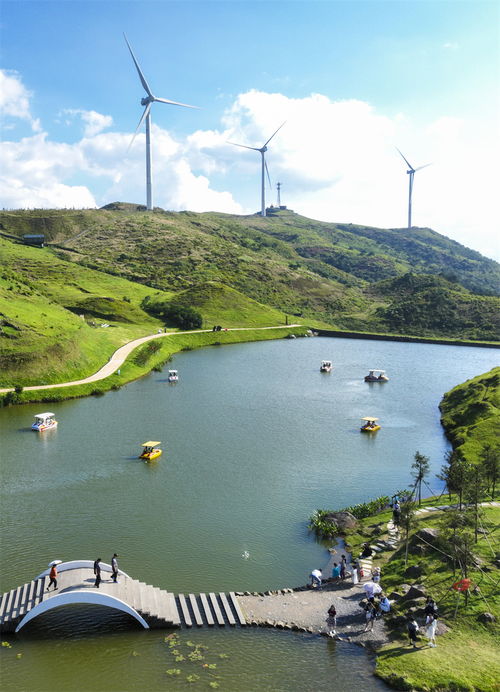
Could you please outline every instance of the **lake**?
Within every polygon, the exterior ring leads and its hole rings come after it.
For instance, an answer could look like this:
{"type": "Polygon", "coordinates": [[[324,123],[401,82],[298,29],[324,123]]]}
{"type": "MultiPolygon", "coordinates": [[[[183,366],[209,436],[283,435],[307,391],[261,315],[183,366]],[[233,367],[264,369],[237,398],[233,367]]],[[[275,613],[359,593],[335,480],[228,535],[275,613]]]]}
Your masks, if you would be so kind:
{"type": "MultiPolygon", "coordinates": [[[[264,590],[306,583],[310,570],[328,562],[326,546],[307,532],[307,519],[316,508],[339,508],[410,486],[410,467],[416,450],[430,457],[433,474],[439,470],[448,445],[439,422],[438,402],[449,388],[491,368],[498,363],[498,350],[437,345],[326,338],[319,337],[214,347],[177,354],[172,365],[180,371],[177,385],[166,382],[167,368],[105,395],[53,404],[33,404],[0,410],[2,477],[2,592],[32,579],[53,559],[102,559],[107,562],[117,551],[120,565],[130,576],[173,592],[264,590]],[[30,430],[33,415],[50,407],[60,421],[57,430],[38,435],[30,430]],[[163,455],[157,463],[145,464],[137,459],[142,441],[162,439],[163,455]],[[382,429],[371,436],[359,432],[361,416],[378,416],[382,429]],[[363,378],[371,367],[386,368],[390,382],[365,384],[363,378]],[[321,359],[332,359],[335,369],[327,374],[318,372],[321,359]]],[[[101,612],[78,612],[79,633],[69,628],[70,614],[57,613],[60,635],[45,639],[43,623],[27,626],[22,637],[9,639],[13,649],[1,649],[3,690],[39,692],[55,688],[66,691],[184,689],[189,682],[164,673],[170,666],[163,631],[138,631],[116,615],[108,622],[101,612]]],[[[368,690],[386,689],[372,676],[368,657],[362,649],[309,636],[279,632],[236,630],[181,633],[229,657],[220,661],[221,690],[324,690],[362,684],[368,690]]],[[[442,487],[434,475],[427,481],[434,492],[442,487]]]]}

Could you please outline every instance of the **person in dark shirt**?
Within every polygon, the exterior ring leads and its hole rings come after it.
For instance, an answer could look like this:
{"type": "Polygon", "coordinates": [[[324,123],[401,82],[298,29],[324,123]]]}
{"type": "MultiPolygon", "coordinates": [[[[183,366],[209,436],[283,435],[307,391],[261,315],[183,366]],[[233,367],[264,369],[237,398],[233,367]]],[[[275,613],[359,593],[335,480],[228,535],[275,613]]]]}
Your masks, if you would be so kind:
{"type": "Polygon", "coordinates": [[[100,566],[101,558],[97,558],[94,564],[93,568],[95,576],[95,580],[94,587],[99,588],[99,587],[101,580],[101,568],[100,566]]]}

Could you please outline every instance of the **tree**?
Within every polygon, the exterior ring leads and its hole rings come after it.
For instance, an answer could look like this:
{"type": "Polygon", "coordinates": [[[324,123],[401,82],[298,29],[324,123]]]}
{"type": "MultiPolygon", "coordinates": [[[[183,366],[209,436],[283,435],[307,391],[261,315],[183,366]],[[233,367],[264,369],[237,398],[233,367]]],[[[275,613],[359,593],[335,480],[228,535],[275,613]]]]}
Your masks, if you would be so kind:
{"type": "Polygon", "coordinates": [[[400,526],[404,532],[405,544],[405,566],[406,566],[408,557],[409,537],[412,529],[416,525],[415,513],[416,515],[417,504],[412,500],[408,500],[401,504],[400,517],[400,526]]]}
{"type": "Polygon", "coordinates": [[[479,464],[483,474],[488,483],[488,488],[493,498],[495,494],[496,485],[500,477],[500,447],[489,444],[484,444],[479,456],[479,464]]]}
{"type": "Polygon", "coordinates": [[[171,304],[164,307],[160,316],[168,323],[173,324],[180,328],[185,330],[201,328],[202,324],[202,315],[191,307],[174,304],[171,304]]]}
{"type": "Polygon", "coordinates": [[[485,491],[486,481],[479,465],[475,464],[470,471],[469,481],[466,487],[465,492],[467,502],[472,505],[474,520],[474,540],[476,544],[478,540],[478,528],[480,508],[480,501],[485,491]]]}
{"type": "Polygon", "coordinates": [[[459,543],[458,536],[470,528],[473,524],[473,519],[470,512],[466,510],[451,509],[445,512],[441,520],[441,525],[444,529],[443,536],[445,543],[443,547],[451,553],[453,568],[453,573],[455,576],[456,567],[458,559],[456,546],[459,543]]]}
{"type": "Polygon", "coordinates": [[[468,480],[470,476],[471,466],[469,462],[468,463],[458,450],[455,450],[446,452],[445,457],[447,463],[442,466],[440,474],[437,474],[437,478],[444,481],[451,501],[451,493],[454,492],[459,495],[459,504],[461,509],[462,503],[462,497],[468,480]]]}
{"type": "Polygon", "coordinates": [[[430,467],[429,458],[421,454],[417,451],[414,457],[414,461],[411,467],[414,471],[412,473],[413,478],[415,478],[416,484],[418,487],[418,501],[419,507],[421,504],[421,485],[425,478],[430,472],[430,467]]]}
{"type": "Polygon", "coordinates": [[[459,497],[459,509],[462,508],[463,495],[471,478],[472,472],[472,466],[462,455],[457,453],[453,461],[450,465],[449,476],[449,487],[452,491],[457,493],[459,497]]]}
{"type": "Polygon", "coordinates": [[[445,486],[449,496],[449,500],[451,503],[451,493],[452,491],[450,485],[450,470],[455,453],[454,451],[448,450],[444,456],[446,463],[441,466],[440,474],[435,474],[437,478],[445,483],[445,486]]]}

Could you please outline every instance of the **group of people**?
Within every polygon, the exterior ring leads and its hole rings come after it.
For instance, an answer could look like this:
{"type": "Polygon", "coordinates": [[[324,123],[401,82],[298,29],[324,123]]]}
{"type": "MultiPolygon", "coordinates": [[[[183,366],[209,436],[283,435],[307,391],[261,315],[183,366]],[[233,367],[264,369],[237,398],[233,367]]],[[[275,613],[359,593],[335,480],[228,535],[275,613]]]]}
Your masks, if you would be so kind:
{"type": "MultiPolygon", "coordinates": [[[[433,648],[437,646],[435,640],[438,621],[438,610],[437,605],[433,599],[428,595],[424,611],[425,619],[425,623],[424,627],[425,635],[429,641],[429,646],[433,648]]],[[[408,615],[407,620],[407,628],[409,639],[409,644],[413,646],[413,648],[417,648],[419,626],[416,620],[412,615],[408,615]]]]}
{"type": "MultiPolygon", "coordinates": [[[[57,579],[58,575],[57,564],[52,564],[49,576],[49,583],[47,589],[48,592],[53,585],[53,590],[58,590],[57,579]]],[[[101,582],[101,558],[97,558],[94,562],[93,566],[93,570],[95,577],[94,587],[98,589],[101,582]]],[[[111,562],[111,579],[114,583],[118,583],[118,563],[117,561],[118,555],[114,552],[111,562]]],[[[55,561],[56,563],[61,561],[55,561]]]]}
{"type": "MultiPolygon", "coordinates": [[[[93,569],[95,577],[94,587],[98,589],[101,582],[101,558],[97,558],[94,562],[93,569]]],[[[111,579],[114,583],[118,583],[118,563],[117,561],[118,555],[114,552],[111,562],[111,579]]]]}

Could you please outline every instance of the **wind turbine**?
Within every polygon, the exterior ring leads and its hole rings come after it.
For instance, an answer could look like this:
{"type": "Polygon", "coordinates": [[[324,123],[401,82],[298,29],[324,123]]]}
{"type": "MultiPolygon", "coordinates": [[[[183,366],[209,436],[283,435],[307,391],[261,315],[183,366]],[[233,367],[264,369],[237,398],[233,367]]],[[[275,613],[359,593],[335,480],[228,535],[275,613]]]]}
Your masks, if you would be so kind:
{"type": "Polygon", "coordinates": [[[282,123],[282,124],[265,143],[261,148],[247,146],[230,142],[230,144],[244,148],[254,150],[260,152],[262,164],[261,169],[261,214],[264,218],[266,216],[265,193],[265,175],[266,173],[271,187],[270,178],[266,162],[265,161],[265,153],[268,149],[267,146],[280,129],[282,128],[286,121],[282,123]]]}
{"type": "Polygon", "coordinates": [[[410,169],[406,172],[409,176],[409,192],[408,215],[408,229],[411,229],[412,194],[413,185],[414,177],[414,173],[430,165],[432,165],[429,163],[414,169],[404,156],[400,150],[396,147],[397,150],[410,169]]]}
{"type": "Polygon", "coordinates": [[[142,85],[148,96],[141,98],[141,105],[145,107],[129,147],[129,150],[144,120],[146,125],[146,181],[147,207],[148,211],[153,209],[152,186],[152,166],[151,143],[151,107],[154,102],[159,102],[167,104],[191,108],[199,108],[197,107],[154,96],[137,61],[125,34],[124,37],[136,68],[142,85]]]}

